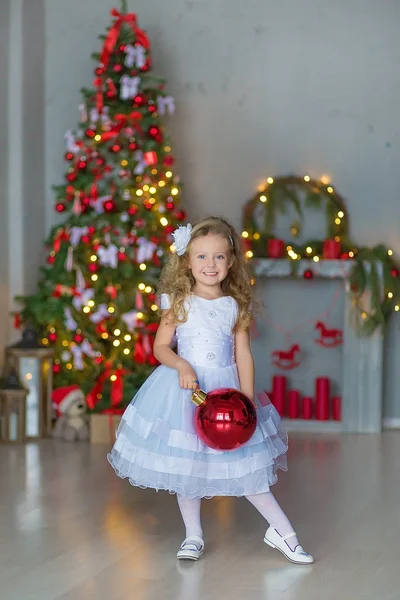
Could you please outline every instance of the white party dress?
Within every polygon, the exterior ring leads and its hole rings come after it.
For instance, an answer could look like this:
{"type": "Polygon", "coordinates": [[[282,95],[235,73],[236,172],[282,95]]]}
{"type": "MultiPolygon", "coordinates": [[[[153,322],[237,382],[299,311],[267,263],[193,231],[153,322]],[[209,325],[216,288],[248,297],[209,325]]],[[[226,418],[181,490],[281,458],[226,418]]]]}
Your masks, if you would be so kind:
{"type": "MultiPolygon", "coordinates": [[[[258,402],[256,432],[244,446],[231,451],[214,450],[203,443],[196,434],[194,426],[195,405],[191,400],[191,391],[180,388],[177,371],[161,364],[152,373],[138,391],[124,413],[118,429],[115,443],[107,458],[119,477],[128,478],[131,485],[176,493],[186,497],[243,496],[266,492],[277,480],[277,469],[286,470],[287,436],[281,425],[279,414],[270,402],[258,402]]],[[[187,300],[188,317],[186,322],[178,324],[176,330],[178,354],[193,366],[202,389],[206,392],[225,387],[240,389],[235,354],[233,329],[238,315],[238,305],[232,297],[226,296],[210,300],[192,294],[187,300]]],[[[162,295],[160,306],[166,310],[170,306],[168,296],[162,295]]]]}

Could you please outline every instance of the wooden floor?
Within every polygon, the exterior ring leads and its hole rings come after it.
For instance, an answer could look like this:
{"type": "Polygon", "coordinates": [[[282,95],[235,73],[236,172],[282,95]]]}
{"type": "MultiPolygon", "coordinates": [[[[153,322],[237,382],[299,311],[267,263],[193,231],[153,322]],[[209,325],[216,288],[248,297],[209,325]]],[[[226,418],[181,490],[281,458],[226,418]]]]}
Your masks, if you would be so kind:
{"type": "Polygon", "coordinates": [[[0,446],[0,600],[179,600],[398,600],[400,596],[400,431],[381,435],[352,436],[305,434],[291,434],[289,473],[283,473],[274,492],[292,520],[306,549],[316,556],[316,564],[310,567],[291,565],[279,554],[262,543],[265,525],[261,517],[246,500],[226,498],[203,501],[203,520],[207,551],[199,563],[178,564],[175,555],[184,534],[174,495],[133,488],[117,478],[105,459],[106,447],[48,441],[23,447],[0,446]]]}

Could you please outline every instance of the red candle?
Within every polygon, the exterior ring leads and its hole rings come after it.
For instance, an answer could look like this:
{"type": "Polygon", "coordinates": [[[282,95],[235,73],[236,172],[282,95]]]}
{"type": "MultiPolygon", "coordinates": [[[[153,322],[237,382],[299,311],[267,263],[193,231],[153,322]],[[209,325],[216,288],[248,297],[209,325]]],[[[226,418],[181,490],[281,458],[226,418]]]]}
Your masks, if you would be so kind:
{"type": "Polygon", "coordinates": [[[300,392],[296,390],[290,390],[288,393],[288,414],[289,418],[293,419],[297,419],[299,415],[300,392]]]}
{"type": "Polygon", "coordinates": [[[286,377],[277,375],[273,377],[272,401],[276,409],[282,417],[285,413],[286,387],[286,377]]]}
{"type": "Polygon", "coordinates": [[[316,394],[316,405],[315,409],[316,415],[315,415],[317,420],[322,420],[324,421],[329,420],[329,407],[330,387],[330,383],[328,378],[324,377],[316,378],[315,390],[316,394]]]}
{"type": "Polygon", "coordinates": [[[332,400],[332,418],[336,421],[341,421],[341,397],[333,397],[332,400]]]}
{"type": "Polygon", "coordinates": [[[270,258],[282,258],[284,254],[285,249],[285,245],[284,241],[280,239],[270,238],[267,242],[267,256],[270,258]]]}
{"type": "Polygon", "coordinates": [[[336,241],[335,239],[328,239],[323,242],[323,259],[339,259],[341,254],[341,246],[340,241],[336,241]]]}
{"type": "Polygon", "coordinates": [[[313,399],[310,397],[303,397],[302,406],[302,418],[307,420],[312,419],[313,413],[313,399]]]}

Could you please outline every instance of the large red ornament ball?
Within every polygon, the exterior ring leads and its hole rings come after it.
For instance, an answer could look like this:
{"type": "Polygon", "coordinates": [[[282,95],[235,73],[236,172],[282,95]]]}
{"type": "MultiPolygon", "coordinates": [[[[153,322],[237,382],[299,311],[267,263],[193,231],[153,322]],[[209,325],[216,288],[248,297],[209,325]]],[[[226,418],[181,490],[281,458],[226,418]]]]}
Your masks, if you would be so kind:
{"type": "Polygon", "coordinates": [[[206,445],[214,449],[227,451],[239,448],[249,441],[256,429],[257,419],[255,406],[242,392],[232,388],[223,388],[214,390],[206,395],[203,391],[193,393],[193,401],[200,404],[196,410],[194,423],[197,434],[206,445]]]}

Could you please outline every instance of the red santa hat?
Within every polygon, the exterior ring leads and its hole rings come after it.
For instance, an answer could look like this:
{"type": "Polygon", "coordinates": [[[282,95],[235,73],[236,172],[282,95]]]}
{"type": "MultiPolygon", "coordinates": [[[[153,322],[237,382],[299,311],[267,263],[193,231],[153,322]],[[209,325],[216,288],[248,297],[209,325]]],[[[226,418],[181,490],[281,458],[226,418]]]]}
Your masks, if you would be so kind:
{"type": "Polygon", "coordinates": [[[59,416],[66,413],[71,405],[76,402],[85,402],[85,397],[81,389],[76,385],[71,385],[69,386],[62,387],[55,389],[52,393],[52,398],[53,404],[57,410],[58,417],[59,416]]]}

